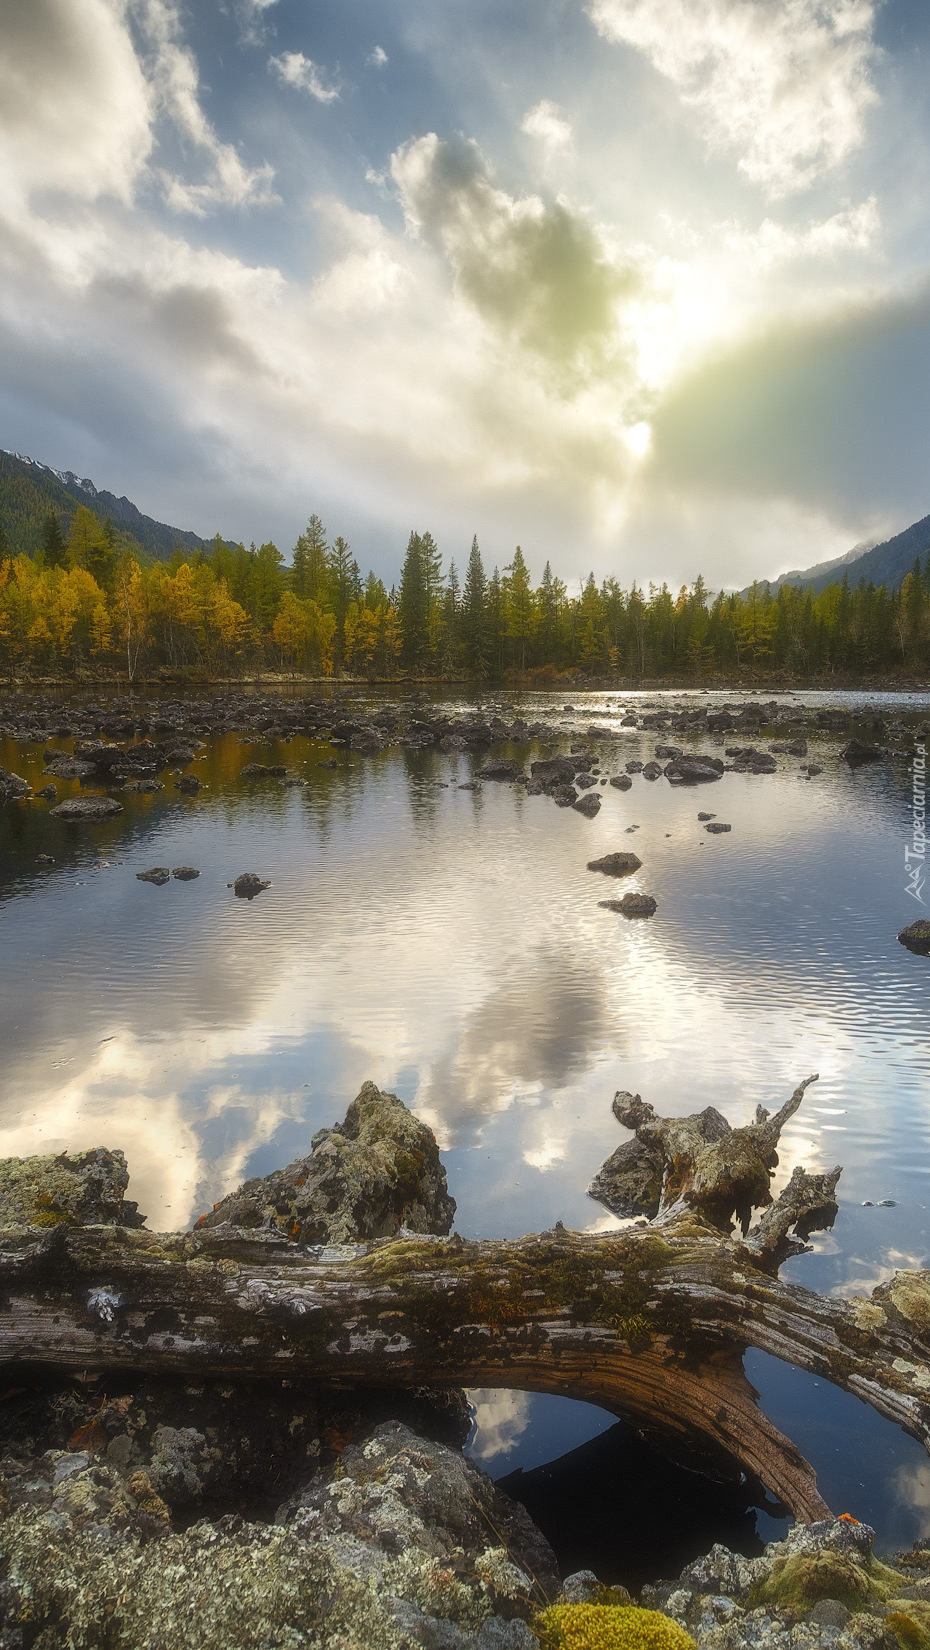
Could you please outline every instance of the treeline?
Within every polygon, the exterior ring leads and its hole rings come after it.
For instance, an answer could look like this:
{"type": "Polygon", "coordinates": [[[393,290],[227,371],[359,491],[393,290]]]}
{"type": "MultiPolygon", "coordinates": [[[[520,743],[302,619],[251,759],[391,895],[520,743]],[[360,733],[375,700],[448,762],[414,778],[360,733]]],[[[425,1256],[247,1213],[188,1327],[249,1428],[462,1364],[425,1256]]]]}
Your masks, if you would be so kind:
{"type": "Polygon", "coordinates": [[[411,533],[397,585],[389,589],[373,572],[364,577],[347,541],[337,536],[330,542],[322,522],[314,515],[293,549],[290,566],[273,543],[231,546],[218,535],[203,551],[178,550],[169,562],[150,564],[128,536],[79,505],[64,537],[58,515],[48,514],[32,555],[11,553],[0,527],[0,658],[7,673],[69,674],[97,668],[136,678],[159,668],[210,676],[276,671],[384,679],[398,677],[492,680],[581,676],[591,678],[708,680],[718,676],[787,675],[798,678],[930,670],[930,562],[917,561],[897,591],[845,581],[816,595],[784,585],[775,596],[758,584],[745,594],[708,592],[702,578],[674,593],[666,585],[624,590],[616,578],[588,579],[572,592],[547,563],[536,585],[519,546],[504,569],[487,572],[476,539],[461,573],[453,560],[446,569],[431,533],[411,533]]]}

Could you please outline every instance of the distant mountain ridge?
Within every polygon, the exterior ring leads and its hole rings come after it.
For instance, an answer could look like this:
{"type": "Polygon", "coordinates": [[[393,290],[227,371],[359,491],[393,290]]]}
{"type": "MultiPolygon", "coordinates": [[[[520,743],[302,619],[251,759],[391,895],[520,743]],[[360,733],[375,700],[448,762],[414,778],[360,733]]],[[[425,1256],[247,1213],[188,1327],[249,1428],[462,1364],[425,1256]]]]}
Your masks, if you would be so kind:
{"type": "Polygon", "coordinates": [[[26,455],[0,449],[0,520],[13,553],[32,554],[40,543],[44,521],[50,511],[68,518],[74,515],[76,505],[85,505],[103,519],[110,518],[115,524],[131,533],[143,550],[157,560],[167,560],[178,546],[198,550],[208,542],[191,531],[174,527],[146,515],[129,499],[98,488],[89,478],[80,478],[71,470],[59,471],[26,455]]]}
{"type": "Polygon", "coordinates": [[[775,594],[786,582],[817,594],[832,584],[841,583],[845,573],[852,587],[862,580],[892,590],[896,589],[913,567],[915,559],[923,560],[930,552],[930,514],[887,540],[858,545],[841,557],[817,564],[805,570],[787,572],[770,581],[761,581],[775,594]]]}

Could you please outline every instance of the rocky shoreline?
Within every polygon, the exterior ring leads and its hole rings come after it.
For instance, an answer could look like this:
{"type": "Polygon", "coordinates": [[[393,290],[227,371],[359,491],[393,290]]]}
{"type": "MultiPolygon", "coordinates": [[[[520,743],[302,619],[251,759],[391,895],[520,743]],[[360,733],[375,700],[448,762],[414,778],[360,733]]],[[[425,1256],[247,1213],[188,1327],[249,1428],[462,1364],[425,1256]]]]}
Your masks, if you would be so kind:
{"type": "MultiPolygon", "coordinates": [[[[850,1515],[795,1527],[753,1559],[718,1547],[689,1563],[677,1578],[644,1587],[638,1603],[586,1570],[562,1578],[551,1547],[528,1515],[462,1454],[469,1419],[463,1393],[431,1390],[341,1393],[288,1380],[242,1382],[112,1374],[75,1381],[11,1365],[0,1418],[0,1650],[159,1650],[190,1643],[202,1650],[543,1650],[750,1650],[920,1650],[930,1642],[930,1546],[886,1564],[874,1558],[874,1533],[850,1515]]],[[[395,1096],[366,1083],[341,1123],[315,1134],[308,1155],[262,1179],[250,1180],[199,1219],[197,1230],[300,1244],[351,1245],[356,1238],[449,1232],[455,1211],[434,1137],[395,1096]]],[[[125,1197],[128,1175],[121,1153],[99,1150],[74,1157],[11,1159],[0,1164],[0,1225],[7,1245],[74,1226],[141,1228],[144,1219],[125,1197]]]]}

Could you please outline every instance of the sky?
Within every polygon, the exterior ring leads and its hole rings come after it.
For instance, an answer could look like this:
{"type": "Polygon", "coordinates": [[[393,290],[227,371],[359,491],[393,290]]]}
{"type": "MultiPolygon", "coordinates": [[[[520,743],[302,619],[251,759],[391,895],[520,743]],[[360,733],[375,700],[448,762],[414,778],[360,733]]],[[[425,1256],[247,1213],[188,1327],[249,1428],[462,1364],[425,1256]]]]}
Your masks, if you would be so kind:
{"type": "Polygon", "coordinates": [[[339,0],[5,0],[0,12],[0,444],[129,496],[145,513],[203,534],[275,542],[287,556],[312,512],[390,583],[411,530],[430,530],[461,571],[475,533],[487,567],[507,565],[518,542],[537,580],[546,559],[571,585],[586,575],[732,586],[819,561],[898,530],[930,512],[930,9],[924,0],[339,0]]]}

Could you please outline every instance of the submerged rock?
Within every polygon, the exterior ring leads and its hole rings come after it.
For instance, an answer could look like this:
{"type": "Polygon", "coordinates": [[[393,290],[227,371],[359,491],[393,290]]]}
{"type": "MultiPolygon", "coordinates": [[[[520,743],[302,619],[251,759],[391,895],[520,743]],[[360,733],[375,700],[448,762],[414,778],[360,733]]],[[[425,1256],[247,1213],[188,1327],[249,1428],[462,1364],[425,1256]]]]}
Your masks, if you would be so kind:
{"type": "Polygon", "coordinates": [[[170,879],[171,873],[169,867],[159,866],[137,874],[135,879],[160,886],[165,885],[170,879]]]}
{"type": "Polygon", "coordinates": [[[900,931],[897,937],[899,942],[914,953],[924,955],[930,955],[930,919],[919,919],[900,931]]]}
{"type": "Polygon", "coordinates": [[[66,822],[94,821],[114,817],[123,812],[123,804],[110,797],[69,798],[50,811],[51,816],[57,817],[66,822]]]}
{"type": "Polygon", "coordinates": [[[21,798],[31,794],[31,786],[22,777],[7,769],[0,767],[0,804],[21,798]]]}
{"type": "Polygon", "coordinates": [[[484,764],[479,768],[475,770],[475,777],[481,779],[514,782],[523,777],[523,770],[521,764],[513,759],[495,759],[484,764]]]}
{"type": "Polygon", "coordinates": [[[198,1222],[200,1228],[228,1224],[248,1228],[275,1229],[303,1244],[337,1243],[396,1235],[402,1228],[439,1235],[448,1234],[455,1214],[455,1201],[448,1193],[446,1176],[432,1130],[418,1121],[397,1096],[380,1090],[368,1081],[350,1106],[343,1122],[315,1134],[309,1155],[262,1179],[249,1180],[198,1222]]]}
{"type": "Polygon", "coordinates": [[[193,880],[199,877],[200,873],[199,869],[189,866],[179,866],[172,869],[172,873],[173,878],[183,881],[193,880]]]}
{"type": "Polygon", "coordinates": [[[723,834],[731,832],[732,826],[728,823],[715,821],[705,824],[704,830],[710,834],[723,834]]]}
{"type": "Polygon", "coordinates": [[[851,766],[857,766],[876,761],[882,760],[884,754],[878,747],[866,743],[853,737],[839,754],[851,766]]]}
{"type": "Polygon", "coordinates": [[[587,817],[592,818],[599,812],[601,805],[601,797],[594,792],[589,792],[572,803],[573,808],[587,817]]]}
{"type": "Polygon", "coordinates": [[[716,781],[720,779],[724,771],[724,763],[718,758],[690,754],[681,756],[668,762],[664,770],[666,778],[674,785],[691,785],[716,781]]]}
{"type": "Polygon", "coordinates": [[[632,873],[641,868],[642,862],[636,854],[628,852],[615,852],[604,856],[587,864],[587,869],[613,876],[624,876],[632,873]]]}
{"type": "Polygon", "coordinates": [[[651,917],[657,909],[657,902],[654,897],[646,894],[629,892],[619,900],[598,901],[599,907],[608,909],[628,917],[651,917]]]}
{"type": "Polygon", "coordinates": [[[241,873],[233,883],[226,886],[233,886],[236,896],[250,900],[262,891],[271,886],[271,882],[260,878],[256,873],[241,873]]]}

